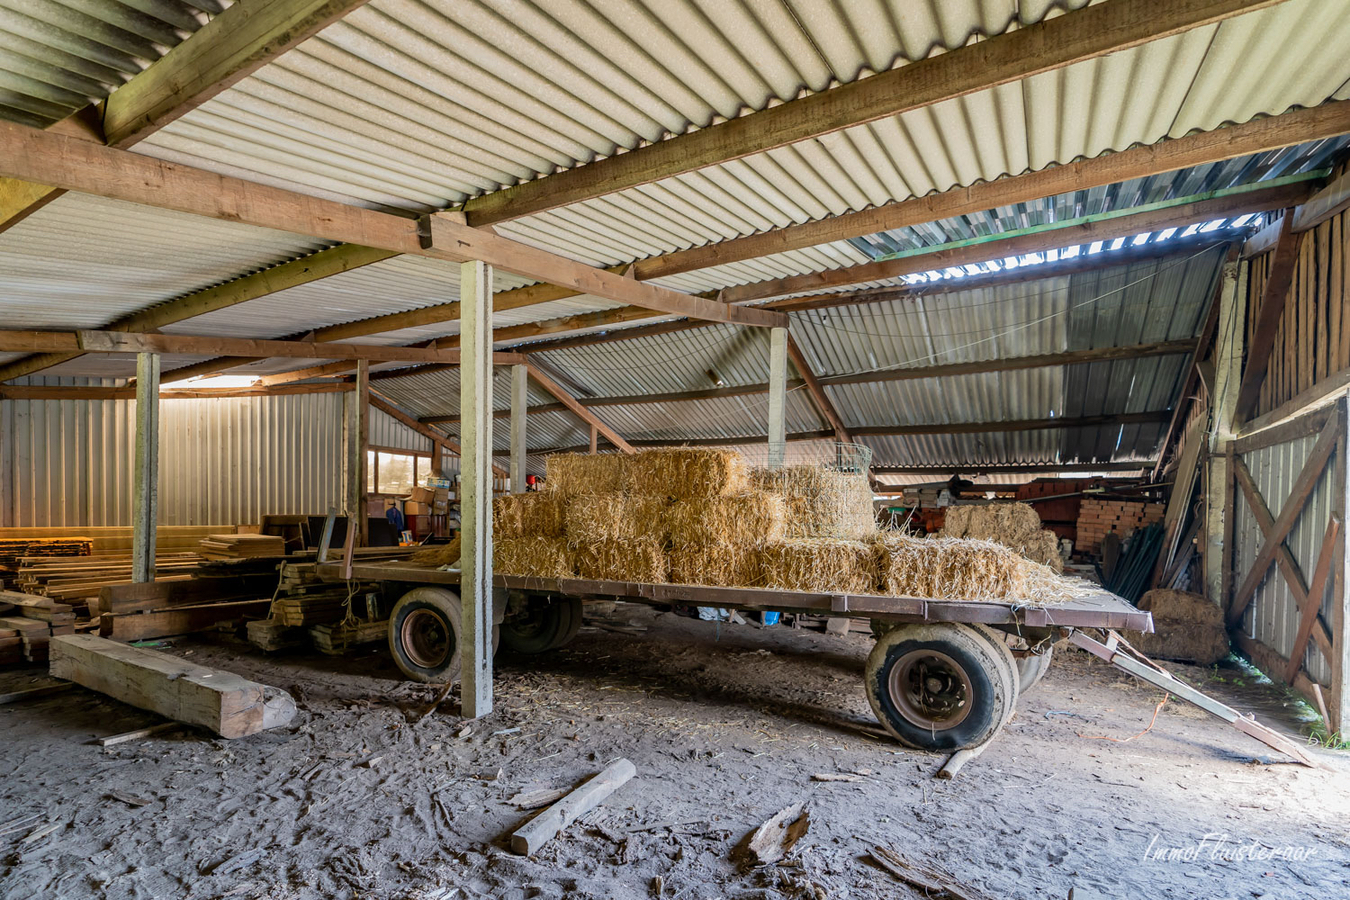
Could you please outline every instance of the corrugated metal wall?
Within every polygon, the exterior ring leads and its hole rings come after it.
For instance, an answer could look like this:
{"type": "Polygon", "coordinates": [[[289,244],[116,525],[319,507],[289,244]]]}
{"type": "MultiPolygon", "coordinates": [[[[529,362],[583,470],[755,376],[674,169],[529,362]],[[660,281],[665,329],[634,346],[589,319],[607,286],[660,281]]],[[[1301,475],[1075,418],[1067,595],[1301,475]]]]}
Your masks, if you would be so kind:
{"type": "MultiPolygon", "coordinates": [[[[344,393],[320,393],[268,397],[181,399],[162,402],[159,522],[168,525],[256,523],[264,513],[316,513],[342,503],[344,393]]],[[[0,401],[0,526],[65,527],[130,525],[134,444],[134,400],[16,401],[0,401]]],[[[372,410],[371,444],[427,451],[427,440],[381,412],[372,410]]]]}
{"type": "MultiPolygon", "coordinates": [[[[1259,585],[1241,626],[1246,634],[1287,658],[1291,654],[1299,623],[1299,609],[1277,565],[1272,565],[1265,580],[1259,585]]],[[[1286,541],[1306,580],[1311,580],[1331,512],[1336,510],[1337,493],[1343,490],[1345,462],[1338,450],[1330,459],[1286,541]]],[[[1273,516],[1277,518],[1318,438],[1316,433],[1240,455],[1273,516]]],[[[1247,576],[1265,539],[1240,489],[1235,496],[1234,588],[1247,576]]],[[[1309,677],[1323,686],[1331,685],[1332,671],[1313,641],[1309,641],[1303,662],[1309,677]]],[[[1335,578],[1330,578],[1321,601],[1321,612],[1328,625],[1335,623],[1335,578]]]]}

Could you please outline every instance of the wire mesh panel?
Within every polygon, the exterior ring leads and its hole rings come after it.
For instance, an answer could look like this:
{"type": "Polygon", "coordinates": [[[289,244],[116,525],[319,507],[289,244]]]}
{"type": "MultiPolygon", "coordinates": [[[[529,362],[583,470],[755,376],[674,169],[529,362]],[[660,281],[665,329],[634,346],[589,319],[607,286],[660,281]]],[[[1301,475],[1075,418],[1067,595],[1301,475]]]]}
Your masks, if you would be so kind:
{"type": "Polygon", "coordinates": [[[815,466],[843,473],[865,476],[869,473],[872,457],[872,449],[862,444],[818,440],[781,443],[766,443],[742,447],[741,452],[754,467],[761,468],[775,468],[795,466],[815,466]]]}

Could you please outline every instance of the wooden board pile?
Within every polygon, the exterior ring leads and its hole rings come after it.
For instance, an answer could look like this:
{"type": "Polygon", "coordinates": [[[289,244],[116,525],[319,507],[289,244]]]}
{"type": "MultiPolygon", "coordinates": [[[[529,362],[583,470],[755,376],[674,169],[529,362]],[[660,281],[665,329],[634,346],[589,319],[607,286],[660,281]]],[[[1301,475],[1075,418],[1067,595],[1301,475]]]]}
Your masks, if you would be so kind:
{"type": "Polygon", "coordinates": [[[1127,500],[1084,497],[1080,505],[1075,547],[1077,551],[1095,554],[1100,553],[1102,539],[1108,534],[1114,533],[1123,540],[1135,530],[1163,520],[1166,508],[1164,504],[1127,500]]]}
{"type": "Polygon", "coordinates": [[[87,537],[59,537],[37,538],[23,537],[19,538],[0,538],[0,590],[13,589],[18,586],[19,569],[24,558],[51,557],[67,557],[88,556],[92,552],[93,540],[87,537]]]}
{"type": "Polygon", "coordinates": [[[346,585],[324,582],[317,576],[317,563],[283,563],[276,598],[272,605],[271,617],[284,627],[303,627],[336,622],[344,618],[349,591],[346,585]]]}
{"type": "Polygon", "coordinates": [[[49,643],[52,636],[74,633],[75,627],[75,615],[71,606],[50,599],[16,592],[0,591],[0,633],[0,665],[43,662],[48,658],[49,643]]]}
{"type": "Polygon", "coordinates": [[[1043,527],[1042,521],[1034,508],[1025,503],[993,503],[981,505],[960,505],[947,508],[941,536],[949,538],[964,538],[980,541],[990,541],[1007,547],[1035,562],[1049,566],[1057,571],[1063,571],[1063,560],[1060,554],[1058,537],[1054,532],[1043,527]]]}
{"type": "Polygon", "coordinates": [[[285,539],[281,536],[257,534],[211,534],[199,542],[199,553],[207,559],[216,560],[255,558],[278,558],[286,556],[285,539]]]}
{"type": "Polygon", "coordinates": [[[266,615],[276,577],[274,572],[265,570],[176,580],[162,580],[141,584],[124,583],[104,587],[96,601],[99,632],[102,636],[129,642],[217,629],[226,624],[233,626],[251,617],[266,615]]]}
{"type": "MultiPolygon", "coordinates": [[[[106,586],[130,583],[132,575],[132,556],[125,554],[100,554],[75,557],[22,557],[17,578],[19,590],[31,594],[49,597],[78,606],[86,605],[106,586]]],[[[195,553],[172,553],[156,557],[156,580],[186,580],[197,574],[204,560],[195,553]]]]}

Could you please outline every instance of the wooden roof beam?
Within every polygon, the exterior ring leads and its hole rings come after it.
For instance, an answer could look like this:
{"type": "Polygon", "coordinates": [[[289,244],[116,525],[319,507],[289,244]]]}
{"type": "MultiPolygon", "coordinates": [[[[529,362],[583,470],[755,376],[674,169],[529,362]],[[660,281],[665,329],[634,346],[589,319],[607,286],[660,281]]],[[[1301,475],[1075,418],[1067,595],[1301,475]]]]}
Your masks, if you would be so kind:
{"type": "Polygon", "coordinates": [[[0,121],[0,174],[129,202],[395,252],[459,262],[472,258],[521,276],[661,313],[743,325],[786,327],[786,317],[782,313],[734,306],[644,283],[463,224],[454,215],[440,214],[416,220],[350,205],[106,147],[64,136],[0,121]]]}
{"type": "Polygon", "coordinates": [[[1294,210],[1289,209],[1280,221],[1281,226],[1258,309],[1256,323],[1251,331],[1252,337],[1243,370],[1234,411],[1234,424],[1239,424],[1250,418],[1256,407],[1279,330],[1279,326],[1297,265],[1302,234],[1294,229],[1294,210]]]}
{"type": "Polygon", "coordinates": [[[588,410],[574,397],[533,364],[527,364],[530,377],[546,391],[552,395],[570,411],[604,437],[614,446],[624,453],[634,453],[633,446],[594,414],[588,410]]]}
{"type": "Polygon", "coordinates": [[[890,117],[1089,60],[1277,4],[1276,0],[1114,0],[1055,17],[836,87],[538,179],[467,201],[463,208],[471,225],[487,225],[541,212],[661,180],[890,117]]]}
{"type": "MultiPolygon", "coordinates": [[[[126,149],[237,83],[367,0],[239,0],[101,101],[52,126],[52,130],[126,149]]],[[[0,179],[0,233],[63,194],[62,188],[11,178],[0,179]]]]}

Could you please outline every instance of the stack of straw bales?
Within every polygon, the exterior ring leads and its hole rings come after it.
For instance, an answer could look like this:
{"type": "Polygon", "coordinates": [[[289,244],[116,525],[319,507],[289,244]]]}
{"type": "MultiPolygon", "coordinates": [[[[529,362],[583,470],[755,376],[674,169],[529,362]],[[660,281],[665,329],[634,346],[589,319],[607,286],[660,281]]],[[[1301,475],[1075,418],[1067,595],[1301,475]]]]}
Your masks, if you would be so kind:
{"type": "Polygon", "coordinates": [[[881,593],[888,595],[981,602],[1019,602],[1039,604],[1062,602],[1074,596],[1073,587],[1049,567],[1030,560],[999,543],[967,538],[933,537],[920,538],[897,532],[880,534],[875,543],[881,593]]]}
{"type": "Polygon", "coordinates": [[[493,568],[504,574],[550,578],[574,577],[574,569],[568,556],[564,530],[564,507],[560,498],[547,493],[536,492],[503,496],[493,502],[493,568]]]}
{"type": "Polygon", "coordinates": [[[848,473],[815,466],[797,465],[774,470],[764,469],[754,471],[755,486],[763,491],[782,497],[787,506],[788,518],[787,538],[867,540],[876,534],[871,485],[865,475],[848,473]]]}
{"type": "Polygon", "coordinates": [[[997,503],[985,505],[954,506],[947,509],[941,535],[945,537],[992,541],[1010,548],[1031,560],[1051,567],[1057,572],[1063,569],[1058,538],[1053,531],[1043,528],[1040,517],[1032,507],[1023,503],[997,503]]]}

